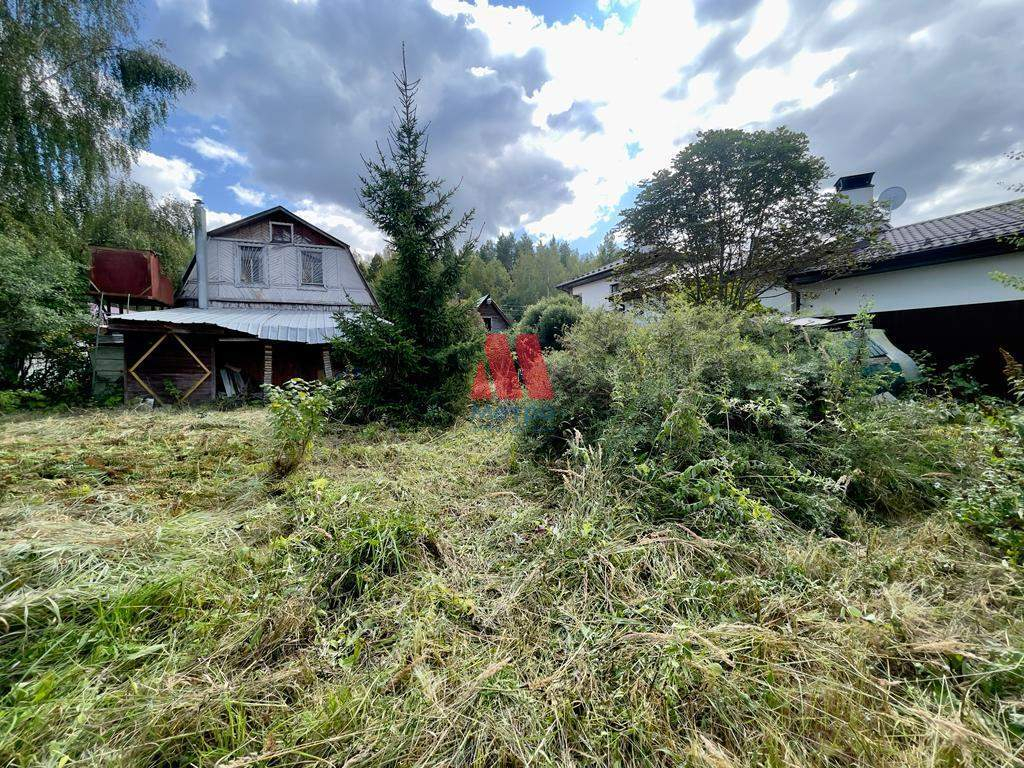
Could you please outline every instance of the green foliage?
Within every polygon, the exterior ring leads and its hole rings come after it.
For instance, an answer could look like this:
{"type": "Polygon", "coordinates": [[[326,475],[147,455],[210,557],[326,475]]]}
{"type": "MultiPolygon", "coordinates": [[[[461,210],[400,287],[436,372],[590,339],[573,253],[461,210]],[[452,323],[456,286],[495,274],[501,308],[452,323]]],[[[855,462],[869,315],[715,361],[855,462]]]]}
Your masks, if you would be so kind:
{"type": "Polygon", "coordinates": [[[157,204],[146,186],[130,181],[120,180],[106,184],[86,213],[83,229],[83,239],[90,245],[153,250],[160,256],[162,272],[177,286],[193,254],[193,226],[191,205],[187,202],[170,198],[157,204]]]}
{"type": "Polygon", "coordinates": [[[591,260],[587,264],[587,269],[595,268],[609,264],[618,259],[622,256],[622,250],[616,241],[614,231],[609,231],[603,238],[596,252],[591,260]]]}
{"type": "Polygon", "coordinates": [[[1019,408],[1011,411],[992,408],[985,422],[988,450],[983,464],[976,469],[975,482],[962,487],[951,502],[960,519],[1018,564],[1024,564],[1024,415],[1019,408]]]}
{"type": "Polygon", "coordinates": [[[472,252],[467,257],[462,275],[459,293],[464,299],[475,301],[484,295],[489,295],[501,306],[512,287],[512,281],[506,269],[501,262],[496,259],[485,260],[478,252],[472,252]]]}
{"type": "Polygon", "coordinates": [[[864,334],[800,333],[769,315],[738,312],[716,305],[691,305],[678,296],[663,311],[649,308],[641,314],[586,313],[564,338],[565,350],[548,358],[555,396],[553,421],[531,424],[528,440],[555,452],[576,434],[586,444],[598,444],[613,469],[646,490],[651,513],[682,519],[697,529],[764,517],[782,517],[806,527],[842,532],[851,511],[888,520],[937,508],[972,479],[983,462],[989,438],[976,427],[977,414],[948,398],[878,404],[879,378],[865,375],[858,341],[864,334]]]}
{"type": "Polygon", "coordinates": [[[515,235],[511,233],[503,233],[495,240],[489,241],[481,246],[479,251],[481,258],[487,261],[496,260],[505,268],[506,272],[510,272],[515,264],[518,252],[518,244],[515,235]]]}
{"type": "Polygon", "coordinates": [[[26,224],[0,211],[0,388],[20,388],[43,389],[55,397],[73,397],[82,385],[88,362],[83,344],[90,324],[86,304],[87,266],[85,251],[70,227],[58,217],[33,220],[26,224]]]}
{"type": "Polygon", "coordinates": [[[343,371],[352,379],[344,402],[354,421],[367,422],[379,419],[394,423],[424,423],[443,426],[465,409],[473,364],[482,354],[484,332],[471,305],[460,303],[449,308],[449,322],[462,324],[457,334],[464,340],[460,344],[424,351],[396,326],[366,311],[355,315],[340,314],[336,316],[339,333],[332,341],[332,356],[336,370],[343,371]]]}
{"type": "Polygon", "coordinates": [[[334,405],[334,400],[345,381],[340,380],[330,385],[319,381],[292,379],[279,387],[264,385],[268,406],[275,453],[273,460],[273,474],[278,477],[285,477],[295,470],[307,455],[314,439],[324,428],[334,405]]]}
{"type": "Polygon", "coordinates": [[[772,131],[714,130],[699,132],[696,140],[676,155],[671,166],[642,183],[633,206],[623,212],[620,227],[628,242],[622,285],[627,292],[642,293],[677,288],[694,302],[720,302],[740,309],[755,304],[764,291],[784,284],[791,273],[814,269],[837,273],[850,267],[862,249],[873,246],[884,219],[876,206],[851,206],[838,197],[819,193],[829,169],[821,158],[810,155],[808,136],[782,127],[772,131]]]}
{"type": "Polygon", "coordinates": [[[512,287],[507,301],[513,310],[525,308],[543,298],[557,292],[555,285],[581,272],[579,256],[565,243],[553,239],[547,243],[539,243],[535,245],[524,235],[520,242],[520,247],[515,264],[511,272],[512,287]]]}
{"type": "Polygon", "coordinates": [[[517,333],[536,333],[542,347],[546,349],[560,348],[560,337],[583,315],[583,309],[574,298],[563,292],[559,292],[542,299],[526,308],[520,321],[516,327],[517,333]]]}
{"type": "Polygon", "coordinates": [[[547,307],[538,320],[538,337],[540,345],[546,349],[555,349],[560,348],[562,338],[565,332],[577,322],[583,311],[579,305],[575,304],[571,305],[560,303],[547,307]]]}
{"type": "Polygon", "coordinates": [[[282,483],[264,477],[266,408],[226,412],[166,409],[149,413],[89,413],[6,420],[0,434],[0,566],[4,587],[0,610],[0,764],[91,766],[507,766],[511,765],[728,768],[872,766],[879,768],[997,767],[1019,763],[1024,630],[1019,615],[1024,572],[996,558],[944,509],[904,521],[853,520],[844,538],[804,531],[763,513],[766,502],[740,494],[748,474],[736,463],[712,459],[690,470],[684,492],[708,522],[698,530],[653,508],[646,482],[627,483],[599,447],[574,441],[556,475],[516,456],[510,432],[463,424],[445,431],[337,428],[315,441],[310,459],[282,483]]]}
{"type": "Polygon", "coordinates": [[[371,376],[369,364],[392,361],[385,369],[402,380],[393,386],[384,388],[373,383],[361,389],[364,398],[372,394],[384,398],[401,393],[402,400],[385,399],[365,404],[365,412],[386,411],[406,421],[450,420],[467,406],[472,364],[479,353],[478,338],[467,321],[468,308],[454,301],[464,269],[465,250],[457,250],[454,241],[468,229],[472,211],[455,218],[450,204],[456,189],[446,189],[443,180],[429,178],[426,171],[427,151],[426,133],[417,120],[415,98],[420,81],[409,81],[403,52],[403,70],[394,78],[399,92],[398,121],[390,127],[387,156],[379,146],[376,160],[364,160],[366,172],[361,179],[361,203],[371,221],[383,232],[395,254],[380,276],[375,290],[384,316],[394,327],[367,323],[361,332],[352,327],[363,319],[341,324],[342,332],[362,333],[369,347],[361,351],[344,342],[335,347],[344,363],[360,375],[371,376]]]}
{"type": "Polygon", "coordinates": [[[140,43],[135,37],[136,16],[134,0],[24,0],[0,4],[0,149],[0,205],[20,214],[60,208],[80,210],[95,186],[114,171],[126,171],[133,153],[146,145],[153,127],[164,123],[172,100],[191,86],[190,76],[164,58],[155,45],[140,43]]]}
{"type": "Polygon", "coordinates": [[[0,414],[5,414],[24,409],[41,409],[47,407],[49,403],[45,395],[37,391],[29,390],[0,390],[0,414]]]}

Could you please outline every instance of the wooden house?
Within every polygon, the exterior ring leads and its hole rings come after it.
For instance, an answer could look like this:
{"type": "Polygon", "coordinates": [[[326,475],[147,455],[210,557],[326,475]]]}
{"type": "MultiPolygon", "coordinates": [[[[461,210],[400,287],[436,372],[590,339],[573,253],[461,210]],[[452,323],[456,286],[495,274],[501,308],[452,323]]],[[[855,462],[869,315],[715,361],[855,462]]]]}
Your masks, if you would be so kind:
{"type": "Polygon", "coordinates": [[[493,300],[489,294],[487,294],[480,298],[476,306],[476,310],[480,316],[485,327],[488,332],[501,332],[511,327],[512,323],[497,303],[493,300]]]}
{"type": "Polygon", "coordinates": [[[279,206],[261,212],[207,232],[204,206],[196,201],[196,253],[185,274],[173,308],[158,311],[132,312],[110,317],[110,330],[124,335],[125,398],[152,397],[158,402],[198,402],[241,391],[255,391],[263,384],[280,384],[294,377],[312,379],[332,376],[328,346],[336,331],[336,315],[376,307],[376,301],[347,244],[279,206]]]}

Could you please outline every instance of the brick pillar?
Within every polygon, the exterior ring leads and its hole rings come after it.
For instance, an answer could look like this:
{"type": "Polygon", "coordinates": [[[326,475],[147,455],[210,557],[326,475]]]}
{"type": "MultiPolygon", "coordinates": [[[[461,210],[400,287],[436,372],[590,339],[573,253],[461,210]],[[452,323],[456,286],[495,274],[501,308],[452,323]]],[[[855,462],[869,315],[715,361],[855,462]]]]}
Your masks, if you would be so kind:
{"type": "Polygon", "coordinates": [[[273,364],[272,345],[268,343],[264,345],[264,385],[272,385],[273,364]]]}
{"type": "Polygon", "coordinates": [[[325,347],[322,351],[323,367],[325,379],[329,380],[333,379],[333,372],[329,350],[325,347]]]}

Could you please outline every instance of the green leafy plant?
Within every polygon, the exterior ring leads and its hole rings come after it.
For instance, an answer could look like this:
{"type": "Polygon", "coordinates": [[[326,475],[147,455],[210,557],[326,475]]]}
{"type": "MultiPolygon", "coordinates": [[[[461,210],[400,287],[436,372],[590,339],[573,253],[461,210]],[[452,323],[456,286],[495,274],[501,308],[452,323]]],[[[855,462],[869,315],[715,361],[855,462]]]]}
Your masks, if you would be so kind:
{"type": "Polygon", "coordinates": [[[278,477],[285,477],[296,469],[306,456],[315,437],[323,430],[334,407],[334,396],[343,382],[330,385],[322,382],[293,379],[279,387],[263,385],[267,398],[275,453],[271,472],[278,477]]]}
{"type": "Polygon", "coordinates": [[[577,300],[566,294],[560,292],[551,296],[546,297],[527,307],[516,327],[516,333],[536,333],[542,347],[546,349],[555,349],[560,347],[560,341],[565,332],[575,324],[583,314],[583,309],[577,300]]]}

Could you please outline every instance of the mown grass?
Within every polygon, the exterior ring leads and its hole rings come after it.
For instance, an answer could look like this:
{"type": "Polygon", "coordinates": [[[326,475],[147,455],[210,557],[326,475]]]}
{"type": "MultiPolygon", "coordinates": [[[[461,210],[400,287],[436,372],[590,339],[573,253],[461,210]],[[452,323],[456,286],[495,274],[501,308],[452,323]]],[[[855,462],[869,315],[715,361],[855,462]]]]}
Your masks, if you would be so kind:
{"type": "Polygon", "coordinates": [[[886,525],[850,516],[845,538],[822,536],[768,515],[706,535],[645,508],[642,495],[607,471],[599,452],[580,447],[557,475],[519,457],[511,433],[464,424],[445,432],[336,429],[318,441],[304,466],[284,482],[271,481],[265,411],[98,413],[8,421],[0,425],[0,763],[16,765],[299,765],[942,766],[1020,765],[1024,719],[1024,619],[1021,572],[1001,560],[941,509],[886,525]]]}

